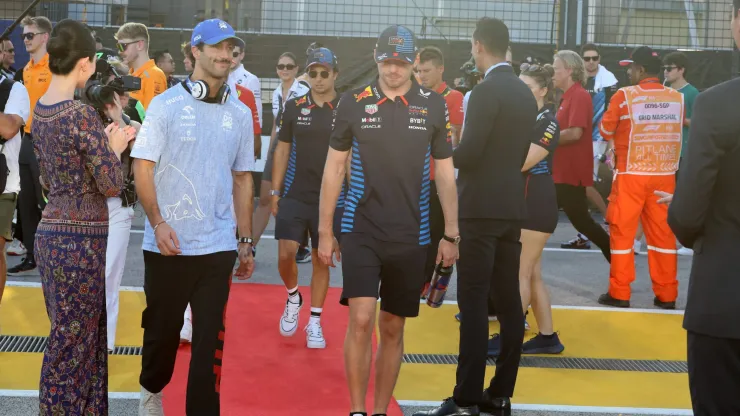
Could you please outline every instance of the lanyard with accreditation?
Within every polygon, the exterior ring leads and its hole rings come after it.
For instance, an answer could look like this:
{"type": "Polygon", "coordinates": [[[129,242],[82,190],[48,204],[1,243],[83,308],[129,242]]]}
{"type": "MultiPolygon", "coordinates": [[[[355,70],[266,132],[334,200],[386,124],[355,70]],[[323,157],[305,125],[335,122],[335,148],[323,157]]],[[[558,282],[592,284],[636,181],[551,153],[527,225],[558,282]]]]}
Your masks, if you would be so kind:
{"type": "Polygon", "coordinates": [[[681,152],[684,102],[682,94],[674,89],[668,88],[652,90],[643,89],[638,86],[624,87],[627,106],[631,123],[626,169],[624,173],[642,175],[672,175],[677,171],[681,152]]]}

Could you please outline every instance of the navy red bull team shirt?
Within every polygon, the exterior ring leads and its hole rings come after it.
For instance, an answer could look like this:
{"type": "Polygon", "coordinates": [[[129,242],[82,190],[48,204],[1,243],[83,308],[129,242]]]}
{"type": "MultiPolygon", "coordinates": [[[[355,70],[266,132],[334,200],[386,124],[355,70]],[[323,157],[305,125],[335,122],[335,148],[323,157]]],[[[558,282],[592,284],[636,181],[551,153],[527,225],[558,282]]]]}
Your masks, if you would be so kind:
{"type": "Polygon", "coordinates": [[[351,151],[351,179],[341,226],[342,233],[365,233],[381,241],[425,245],[431,243],[429,224],[430,188],[430,159],[445,159],[452,156],[452,150],[447,108],[443,97],[415,82],[406,94],[391,100],[384,95],[376,82],[345,94],[339,102],[330,146],[339,151],[351,151]]]}
{"type": "MultiPolygon", "coordinates": [[[[293,144],[283,184],[283,197],[294,199],[313,205],[319,205],[320,191],[332,128],[334,113],[339,101],[339,97],[332,101],[319,106],[314,102],[309,91],[306,95],[290,100],[285,104],[278,135],[279,141],[293,144]]],[[[341,194],[337,205],[341,208],[344,204],[344,198],[341,194]]]]}

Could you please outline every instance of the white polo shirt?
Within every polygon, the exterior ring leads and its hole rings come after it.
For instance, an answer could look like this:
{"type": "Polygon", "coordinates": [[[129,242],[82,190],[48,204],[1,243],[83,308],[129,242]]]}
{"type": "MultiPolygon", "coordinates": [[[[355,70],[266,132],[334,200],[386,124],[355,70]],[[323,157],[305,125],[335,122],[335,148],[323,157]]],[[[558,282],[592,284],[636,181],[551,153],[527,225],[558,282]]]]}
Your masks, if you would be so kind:
{"type": "MultiPolygon", "coordinates": [[[[21,133],[22,127],[17,134],[11,139],[7,141],[1,151],[5,156],[9,172],[5,188],[3,193],[18,193],[20,189],[19,162],[18,162],[21,145],[21,133]]],[[[30,100],[27,90],[24,85],[18,82],[14,82],[7,102],[3,113],[8,115],[12,114],[21,117],[25,125],[30,115],[30,100]]],[[[0,82],[6,78],[0,76],[0,82]]]]}
{"type": "Polygon", "coordinates": [[[309,87],[300,82],[296,79],[291,86],[287,97],[282,97],[282,83],[274,90],[272,100],[272,108],[273,116],[276,121],[276,126],[279,126],[278,119],[278,115],[282,113],[283,106],[288,100],[305,95],[309,91],[309,87]]]}

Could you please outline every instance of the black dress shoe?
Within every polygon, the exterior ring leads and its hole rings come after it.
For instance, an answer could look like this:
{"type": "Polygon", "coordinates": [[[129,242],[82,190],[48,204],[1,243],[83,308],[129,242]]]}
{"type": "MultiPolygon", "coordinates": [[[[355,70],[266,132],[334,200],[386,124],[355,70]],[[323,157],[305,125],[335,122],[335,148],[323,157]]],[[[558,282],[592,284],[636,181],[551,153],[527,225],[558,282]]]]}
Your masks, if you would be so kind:
{"type": "Polygon", "coordinates": [[[456,404],[453,398],[448,398],[437,408],[432,410],[416,412],[412,416],[480,416],[479,406],[461,407],[456,404]]]}
{"type": "Polygon", "coordinates": [[[654,305],[663,309],[670,310],[672,310],[676,309],[676,303],[675,301],[667,302],[660,301],[656,296],[654,299],[654,305]]]}
{"type": "Polygon", "coordinates": [[[630,308],[630,300],[620,300],[612,297],[609,293],[605,293],[600,296],[598,300],[598,303],[603,305],[622,308],[630,308]]]}
{"type": "Polygon", "coordinates": [[[506,397],[497,397],[499,398],[492,397],[488,389],[483,392],[481,403],[479,404],[479,408],[481,412],[491,413],[495,416],[504,415],[509,415],[511,411],[511,402],[510,398],[506,397]]]}

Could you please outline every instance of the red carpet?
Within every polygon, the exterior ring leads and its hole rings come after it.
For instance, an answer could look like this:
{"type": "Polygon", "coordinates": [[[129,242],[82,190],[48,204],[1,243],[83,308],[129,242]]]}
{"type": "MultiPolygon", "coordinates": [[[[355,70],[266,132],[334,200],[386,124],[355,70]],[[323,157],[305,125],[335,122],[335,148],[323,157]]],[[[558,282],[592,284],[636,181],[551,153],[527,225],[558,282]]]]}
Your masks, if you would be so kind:
{"type": "MultiPolygon", "coordinates": [[[[330,289],[322,315],[322,326],[328,348],[321,350],[309,350],[306,345],[304,328],[310,316],[310,288],[301,287],[305,302],[301,312],[299,331],[292,337],[286,338],[280,335],[278,327],[286,298],[286,291],[283,286],[258,284],[232,284],[226,315],[226,331],[221,385],[221,414],[231,416],[259,416],[304,415],[309,416],[348,415],[350,407],[349,396],[344,370],[343,345],[348,316],[347,309],[339,304],[341,289],[330,289]]],[[[165,414],[177,416],[185,415],[185,394],[190,354],[189,345],[180,348],[172,381],[164,391],[165,414]]],[[[388,411],[388,416],[403,416],[398,404],[393,399],[388,411]]],[[[372,413],[373,379],[368,389],[367,412],[372,413]]],[[[373,336],[374,351],[378,344],[373,336]]]]}

